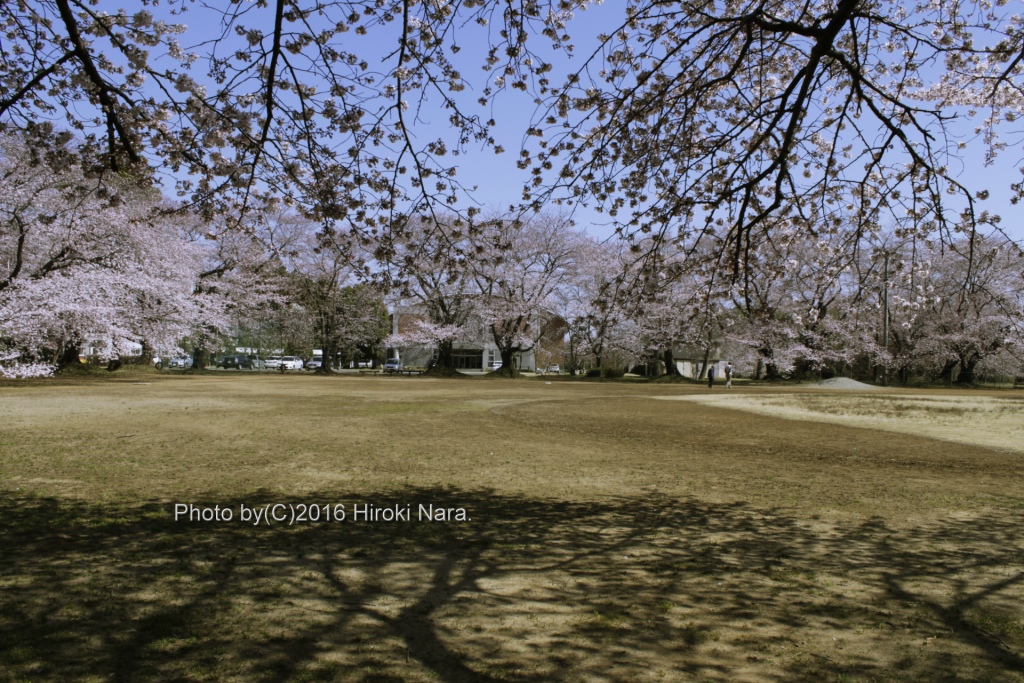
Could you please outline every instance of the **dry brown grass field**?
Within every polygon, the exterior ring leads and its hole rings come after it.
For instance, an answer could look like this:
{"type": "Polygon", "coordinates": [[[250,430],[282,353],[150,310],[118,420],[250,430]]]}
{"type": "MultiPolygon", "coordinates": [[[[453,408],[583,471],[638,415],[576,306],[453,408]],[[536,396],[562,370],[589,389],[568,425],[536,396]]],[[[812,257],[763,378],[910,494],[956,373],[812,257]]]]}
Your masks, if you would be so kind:
{"type": "Polygon", "coordinates": [[[0,681],[353,681],[365,683],[603,681],[1024,681],[1024,392],[887,391],[864,394],[758,386],[726,392],[689,385],[523,380],[271,376],[227,372],[216,376],[129,375],[0,385],[0,681]],[[231,511],[228,521],[175,520],[176,504],[231,511]],[[411,512],[408,522],[352,519],[360,504],[411,512]],[[465,510],[465,521],[418,520],[419,505],[465,510]],[[241,520],[242,510],[274,510],[286,519],[267,525],[241,520]],[[292,511],[311,513],[313,505],[321,519],[290,522],[292,511]],[[323,519],[344,505],[346,520],[323,519]]]}

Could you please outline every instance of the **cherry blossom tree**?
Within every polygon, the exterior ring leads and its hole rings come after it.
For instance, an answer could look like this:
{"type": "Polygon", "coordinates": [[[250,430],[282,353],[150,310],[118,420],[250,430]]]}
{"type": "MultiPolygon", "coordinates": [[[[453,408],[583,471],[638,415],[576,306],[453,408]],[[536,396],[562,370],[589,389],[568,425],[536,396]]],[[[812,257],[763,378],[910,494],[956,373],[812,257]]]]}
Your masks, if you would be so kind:
{"type": "Polygon", "coordinates": [[[186,233],[190,241],[202,246],[204,258],[196,290],[197,299],[221,311],[221,315],[209,317],[191,333],[188,342],[193,351],[193,367],[202,368],[209,364],[211,352],[220,347],[228,335],[230,322],[262,324],[273,318],[280,324],[280,310],[288,304],[292,284],[287,275],[286,260],[297,255],[308,246],[310,232],[309,221],[298,216],[279,203],[274,203],[257,215],[250,215],[243,220],[235,220],[216,215],[208,219],[188,213],[186,233]]]}
{"type": "Polygon", "coordinates": [[[956,128],[950,124],[960,102],[952,94],[960,83],[970,82],[999,107],[1017,92],[1022,65],[1019,19],[1004,3],[968,2],[958,3],[837,0],[797,3],[782,0],[715,3],[704,0],[629,0],[622,20],[599,36],[597,49],[562,82],[545,80],[536,94],[544,103],[529,132],[535,144],[523,152],[521,164],[535,173],[527,193],[537,206],[553,196],[570,202],[591,201],[617,219],[621,235],[682,233],[685,241],[713,234],[729,258],[734,280],[754,264],[757,245],[779,230],[796,230],[812,235],[841,225],[865,235],[887,223],[904,224],[909,216],[920,236],[952,241],[996,220],[979,206],[986,188],[969,186],[950,171],[957,152],[956,128]]]}
{"type": "Polygon", "coordinates": [[[555,320],[553,296],[560,286],[575,274],[582,237],[564,218],[539,214],[524,221],[495,219],[483,223],[472,238],[475,255],[472,261],[473,275],[479,295],[477,314],[487,327],[502,357],[501,374],[515,375],[517,371],[513,364],[513,355],[535,349],[545,334],[564,333],[563,320],[555,320]]]}
{"type": "MultiPolygon", "coordinates": [[[[974,383],[979,369],[998,361],[1016,366],[1024,357],[1024,258],[1019,247],[1012,242],[990,239],[977,239],[973,246],[961,241],[944,250],[933,249],[934,269],[931,282],[917,282],[911,292],[920,295],[922,287],[932,295],[923,300],[929,304],[921,321],[925,329],[917,348],[937,371],[938,379],[966,384],[974,383]],[[967,286],[958,286],[964,280],[967,286]]],[[[1014,372],[1013,367],[1003,369],[1008,375],[1014,372]]]]}
{"type": "Polygon", "coordinates": [[[501,149],[492,137],[493,120],[471,108],[474,98],[489,106],[502,90],[526,90],[543,105],[526,135],[539,146],[525,151],[520,163],[537,174],[527,199],[542,205],[546,190],[567,192],[572,200],[592,198],[621,220],[622,232],[684,230],[692,233],[722,227],[736,274],[763,226],[791,224],[807,232],[845,221],[866,230],[912,211],[921,230],[948,237],[991,220],[977,206],[977,191],[954,178],[949,169],[957,145],[950,117],[987,108],[991,114],[980,123],[992,150],[999,150],[998,131],[1017,117],[1022,59],[1020,20],[1005,4],[829,0],[800,4],[782,0],[711,3],[706,0],[628,0],[620,20],[596,37],[597,48],[563,79],[557,75],[567,61],[554,55],[572,50],[573,13],[595,2],[584,0],[417,2],[410,0],[266,0],[254,3],[146,3],[106,12],[87,0],[25,0],[0,6],[5,71],[0,80],[0,121],[23,130],[62,117],[86,139],[89,156],[112,168],[164,166],[173,173],[178,191],[222,212],[283,197],[314,217],[354,221],[370,237],[408,224],[400,218],[456,200],[461,191],[452,155],[473,143],[501,149]],[[416,125],[436,110],[449,120],[451,137],[417,139],[416,125]],[[213,26],[212,35],[191,39],[185,24],[213,26]]]}
{"type": "Polygon", "coordinates": [[[799,376],[826,370],[836,373],[857,372],[865,378],[885,382],[891,375],[905,382],[914,376],[974,383],[977,368],[1000,368],[1004,374],[1013,374],[1020,358],[1021,294],[1024,264],[1019,247],[1010,241],[976,236],[949,245],[893,232],[878,236],[878,241],[856,240],[854,231],[820,234],[813,241],[797,234],[788,243],[778,239],[760,245],[748,289],[734,288],[732,309],[745,317],[732,336],[752,350],[770,377],[792,374],[799,376]]]}
{"type": "Polygon", "coordinates": [[[837,307],[843,312],[840,349],[848,360],[859,357],[861,364],[868,360],[868,376],[885,382],[890,376],[905,383],[913,376],[973,384],[978,368],[991,370],[999,367],[1003,374],[1014,375],[1021,358],[1021,275],[1024,265],[1019,246],[1005,239],[975,237],[948,245],[890,232],[874,243],[863,242],[856,263],[856,277],[848,283],[837,307]]]}
{"type": "Polygon", "coordinates": [[[784,260],[785,277],[799,352],[793,372],[798,377],[825,372],[842,375],[857,356],[866,352],[861,342],[874,330],[874,325],[866,325],[860,314],[859,302],[849,295],[856,282],[856,264],[862,248],[863,237],[855,227],[845,225],[824,227],[814,235],[796,231],[779,231],[765,247],[778,260],[784,260]]]}
{"type": "Polygon", "coordinates": [[[556,289],[552,298],[555,312],[567,323],[566,350],[568,371],[574,374],[585,367],[601,368],[610,351],[628,351],[627,356],[636,355],[638,345],[633,334],[635,327],[629,320],[621,291],[626,283],[629,264],[622,241],[599,242],[582,234],[576,254],[577,266],[572,276],[568,278],[556,289]]]}
{"type": "Polygon", "coordinates": [[[352,357],[356,346],[378,344],[388,332],[388,319],[381,292],[369,283],[359,281],[360,269],[347,258],[353,249],[346,242],[353,239],[352,235],[326,227],[316,230],[310,225],[304,243],[298,245],[286,264],[290,270],[291,290],[290,300],[304,311],[304,322],[310,333],[310,338],[322,351],[323,361],[317,372],[324,375],[333,372],[332,365],[341,355],[352,357]]]}
{"type": "Polygon", "coordinates": [[[475,105],[506,88],[525,89],[525,75],[551,67],[532,62],[527,37],[542,34],[561,48],[564,24],[576,2],[507,3],[392,0],[265,0],[256,3],[140,2],[128,8],[106,9],[89,0],[25,0],[0,5],[5,71],[0,77],[0,122],[24,130],[62,119],[84,140],[83,157],[112,169],[131,168],[136,174],[169,171],[178,192],[207,208],[240,219],[266,201],[287,200],[310,218],[352,222],[366,237],[404,225],[400,217],[454,202],[462,191],[451,156],[469,144],[496,145],[491,133],[494,122],[475,105]],[[467,98],[472,83],[463,70],[481,66],[501,73],[502,84],[483,87],[467,98]],[[417,137],[417,124],[436,111],[449,122],[450,137],[417,137]],[[455,57],[465,45],[474,56],[467,65],[455,57]],[[188,24],[207,29],[193,37],[188,24]]]}
{"type": "Polygon", "coordinates": [[[415,346],[437,349],[436,371],[445,374],[456,373],[453,350],[456,342],[469,340],[476,335],[478,326],[473,314],[479,299],[470,264],[474,254],[469,234],[476,229],[475,224],[452,214],[432,219],[426,216],[416,217],[390,241],[390,249],[385,250],[384,266],[399,311],[410,311],[408,327],[389,337],[387,344],[392,347],[415,346]]]}
{"type": "Polygon", "coordinates": [[[755,364],[754,376],[759,379],[763,374],[769,379],[778,379],[794,370],[798,362],[808,351],[801,342],[801,332],[807,312],[798,302],[797,275],[803,266],[787,246],[770,242],[762,242],[748,257],[748,265],[742,284],[731,288],[730,298],[733,309],[742,316],[743,324],[733,329],[733,340],[753,351],[755,364]]]}
{"type": "Polygon", "coordinates": [[[927,312],[936,296],[931,249],[928,240],[920,240],[913,234],[901,238],[891,231],[858,243],[856,257],[852,260],[853,280],[833,311],[842,310],[846,319],[856,323],[846,326],[843,348],[851,364],[857,356],[866,377],[885,382],[892,376],[907,382],[913,373],[921,371],[921,350],[917,347],[927,335],[925,321],[927,312]]]}
{"type": "Polygon", "coordinates": [[[699,377],[706,372],[712,351],[719,346],[722,337],[721,322],[727,279],[720,266],[710,254],[717,246],[711,239],[695,243],[680,243],[665,247],[655,244],[661,241],[661,236],[655,235],[641,240],[635,240],[631,251],[642,255],[634,261],[634,285],[630,290],[632,315],[643,332],[643,342],[648,362],[658,367],[662,362],[668,375],[679,375],[674,356],[675,349],[682,347],[700,351],[703,357],[699,377]]]}
{"type": "Polygon", "coordinates": [[[187,240],[159,197],[147,185],[139,186],[131,176],[109,174],[84,175],[66,160],[74,152],[63,145],[36,147],[20,135],[0,135],[0,300],[0,346],[9,360],[16,355],[19,363],[59,366],[77,362],[81,348],[98,340],[108,355],[125,354],[130,346],[141,342],[144,349],[175,348],[196,320],[210,316],[194,294],[202,258],[201,250],[187,240]]]}

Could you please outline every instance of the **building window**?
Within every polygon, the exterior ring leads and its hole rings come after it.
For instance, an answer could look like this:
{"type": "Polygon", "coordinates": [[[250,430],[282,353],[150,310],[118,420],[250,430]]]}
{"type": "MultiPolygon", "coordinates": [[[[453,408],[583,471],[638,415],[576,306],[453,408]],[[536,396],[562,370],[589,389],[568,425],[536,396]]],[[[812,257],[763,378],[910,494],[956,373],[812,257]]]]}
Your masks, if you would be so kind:
{"type": "Polygon", "coordinates": [[[454,364],[457,369],[483,369],[483,365],[484,354],[483,350],[461,349],[453,351],[453,356],[454,364]]]}

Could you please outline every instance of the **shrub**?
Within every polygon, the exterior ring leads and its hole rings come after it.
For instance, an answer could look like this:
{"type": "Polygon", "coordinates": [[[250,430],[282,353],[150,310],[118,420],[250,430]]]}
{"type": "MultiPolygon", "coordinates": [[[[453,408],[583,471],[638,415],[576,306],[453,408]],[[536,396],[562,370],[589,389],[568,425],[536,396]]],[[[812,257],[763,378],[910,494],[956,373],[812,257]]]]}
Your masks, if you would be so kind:
{"type": "Polygon", "coordinates": [[[586,377],[591,378],[601,378],[614,379],[621,378],[625,375],[625,370],[621,368],[596,368],[587,371],[586,377]]]}

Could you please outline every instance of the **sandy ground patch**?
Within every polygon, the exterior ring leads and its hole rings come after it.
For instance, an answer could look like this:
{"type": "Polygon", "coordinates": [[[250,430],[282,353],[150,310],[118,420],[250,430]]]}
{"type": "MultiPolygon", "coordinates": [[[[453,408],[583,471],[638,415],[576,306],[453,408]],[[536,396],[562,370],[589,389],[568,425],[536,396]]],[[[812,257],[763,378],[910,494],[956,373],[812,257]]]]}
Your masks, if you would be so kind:
{"type": "Polygon", "coordinates": [[[1019,397],[1005,398],[986,396],[950,396],[919,394],[875,395],[815,395],[790,393],[764,395],[732,394],[655,397],[664,400],[681,400],[786,419],[811,421],[882,430],[920,436],[1020,453],[1024,453],[1024,399],[1019,397]]]}

